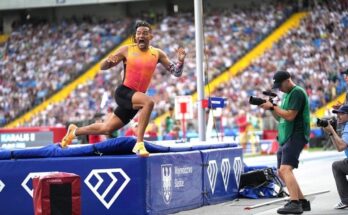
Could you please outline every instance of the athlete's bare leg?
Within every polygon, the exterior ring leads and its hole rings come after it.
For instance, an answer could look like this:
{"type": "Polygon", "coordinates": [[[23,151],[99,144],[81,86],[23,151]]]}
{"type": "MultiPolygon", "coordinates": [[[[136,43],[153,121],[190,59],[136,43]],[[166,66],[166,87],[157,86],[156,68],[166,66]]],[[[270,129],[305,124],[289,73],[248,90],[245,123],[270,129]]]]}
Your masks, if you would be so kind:
{"type": "Polygon", "coordinates": [[[145,94],[140,92],[136,92],[133,96],[132,98],[133,108],[136,109],[141,109],[139,119],[138,125],[138,129],[137,142],[143,142],[144,140],[144,136],[146,128],[147,128],[154,105],[154,102],[151,97],[150,97],[145,94]]]}
{"type": "Polygon", "coordinates": [[[77,128],[75,132],[76,137],[77,136],[82,135],[99,135],[97,134],[109,135],[116,130],[117,130],[123,127],[125,125],[124,124],[120,119],[120,118],[113,113],[106,119],[106,121],[99,123],[94,123],[90,125],[82,127],[77,128]]]}

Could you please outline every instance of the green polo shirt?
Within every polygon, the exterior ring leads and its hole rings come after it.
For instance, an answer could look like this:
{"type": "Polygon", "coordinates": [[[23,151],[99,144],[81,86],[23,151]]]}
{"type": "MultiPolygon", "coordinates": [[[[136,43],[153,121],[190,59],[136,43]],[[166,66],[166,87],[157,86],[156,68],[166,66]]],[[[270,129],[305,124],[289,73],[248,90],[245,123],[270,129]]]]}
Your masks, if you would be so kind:
{"type": "Polygon", "coordinates": [[[291,136],[295,134],[304,135],[307,141],[309,141],[310,131],[310,117],[309,100],[307,95],[304,89],[296,85],[289,93],[284,94],[282,101],[281,108],[285,110],[294,110],[298,111],[298,113],[293,121],[289,121],[284,119],[285,118],[280,118],[278,129],[278,140],[280,145],[285,144],[291,136]]]}

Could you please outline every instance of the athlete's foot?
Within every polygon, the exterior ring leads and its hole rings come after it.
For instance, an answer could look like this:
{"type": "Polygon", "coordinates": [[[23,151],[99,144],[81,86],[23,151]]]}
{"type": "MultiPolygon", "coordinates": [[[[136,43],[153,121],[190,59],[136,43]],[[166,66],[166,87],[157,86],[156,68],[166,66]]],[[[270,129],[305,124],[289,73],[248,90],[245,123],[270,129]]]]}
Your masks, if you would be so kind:
{"type": "Polygon", "coordinates": [[[134,147],[132,151],[140,157],[147,157],[149,156],[149,152],[147,151],[145,147],[144,142],[137,142],[134,147]]]}
{"type": "Polygon", "coordinates": [[[73,124],[70,124],[68,128],[68,130],[66,134],[62,140],[61,144],[60,144],[63,148],[66,147],[71,144],[72,140],[76,137],[74,133],[77,128],[77,126],[73,124]]]}

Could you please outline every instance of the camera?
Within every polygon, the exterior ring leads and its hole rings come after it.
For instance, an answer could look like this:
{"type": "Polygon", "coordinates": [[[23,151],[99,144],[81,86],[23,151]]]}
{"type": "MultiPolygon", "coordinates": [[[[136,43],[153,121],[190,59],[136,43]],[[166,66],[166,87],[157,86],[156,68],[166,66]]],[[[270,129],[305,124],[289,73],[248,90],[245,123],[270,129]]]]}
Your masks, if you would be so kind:
{"type": "Polygon", "coordinates": [[[337,127],[337,119],[333,117],[331,118],[327,118],[319,119],[318,117],[317,122],[318,123],[316,123],[318,127],[327,127],[329,124],[330,122],[330,124],[334,129],[335,131],[337,127]]]}
{"type": "MultiPolygon", "coordinates": [[[[249,102],[251,105],[255,105],[259,106],[268,101],[265,99],[260,98],[256,97],[250,96],[249,102]]],[[[262,94],[270,97],[269,100],[272,104],[273,102],[273,98],[278,96],[274,93],[270,91],[263,91],[262,94]]]]}
{"type": "Polygon", "coordinates": [[[249,103],[253,105],[257,105],[257,106],[261,105],[267,101],[267,100],[260,98],[251,96],[249,100],[249,103]]]}

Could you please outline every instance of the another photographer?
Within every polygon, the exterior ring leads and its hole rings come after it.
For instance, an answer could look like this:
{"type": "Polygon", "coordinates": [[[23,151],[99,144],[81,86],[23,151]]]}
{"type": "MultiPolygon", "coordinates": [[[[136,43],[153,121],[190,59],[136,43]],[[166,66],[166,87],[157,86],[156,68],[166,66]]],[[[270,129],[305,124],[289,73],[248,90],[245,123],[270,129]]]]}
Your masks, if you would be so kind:
{"type": "Polygon", "coordinates": [[[277,154],[278,164],[278,171],[280,176],[287,186],[290,196],[290,201],[277,211],[280,214],[301,214],[305,211],[309,211],[311,210],[309,201],[305,199],[301,190],[293,173],[293,169],[298,167],[300,154],[304,147],[309,142],[310,126],[310,114],[308,97],[304,89],[298,86],[293,82],[289,73],[284,71],[279,71],[274,76],[274,87],[285,93],[280,107],[268,101],[260,105],[260,107],[266,110],[271,110],[276,119],[279,121],[278,130],[278,141],[281,146],[277,154]]]}
{"type": "MultiPolygon", "coordinates": [[[[333,110],[333,113],[337,114],[338,122],[342,128],[342,133],[341,138],[337,133],[331,124],[332,123],[325,123],[328,125],[324,129],[329,135],[332,142],[336,148],[339,152],[344,151],[348,158],[348,105],[343,105],[337,110],[333,110]]],[[[346,158],[342,160],[334,162],[332,165],[332,169],[333,173],[335,179],[338,192],[341,200],[334,208],[337,209],[343,209],[348,208],[348,183],[347,179],[348,171],[348,159],[346,158]]]]}

